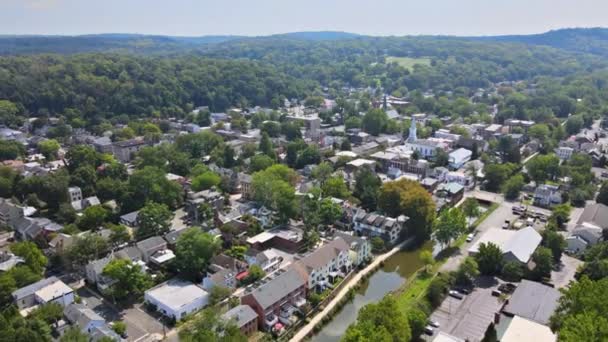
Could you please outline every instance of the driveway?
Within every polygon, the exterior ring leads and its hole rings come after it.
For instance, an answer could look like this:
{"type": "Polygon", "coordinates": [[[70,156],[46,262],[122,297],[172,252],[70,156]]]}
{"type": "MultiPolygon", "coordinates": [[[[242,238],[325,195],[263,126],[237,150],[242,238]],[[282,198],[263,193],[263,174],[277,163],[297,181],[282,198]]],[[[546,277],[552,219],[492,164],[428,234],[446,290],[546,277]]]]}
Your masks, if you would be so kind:
{"type": "Polygon", "coordinates": [[[487,277],[480,277],[477,282],[478,286],[468,295],[461,300],[448,296],[436,310],[431,315],[431,320],[438,322],[440,326],[439,330],[459,338],[471,341],[481,341],[488,326],[494,320],[494,314],[499,311],[504,303],[497,297],[491,295],[492,290],[496,289],[499,283],[495,278],[487,277]]]}
{"type": "Polygon", "coordinates": [[[178,231],[187,228],[187,226],[184,220],[184,219],[187,215],[184,208],[183,207],[174,211],[174,216],[171,222],[171,230],[175,230],[178,231]]]}
{"type": "Polygon", "coordinates": [[[142,309],[140,303],[130,308],[121,311],[111,303],[101,297],[86,287],[81,287],[76,293],[83,299],[83,303],[101,316],[109,323],[114,321],[121,320],[126,323],[128,336],[127,341],[140,342],[158,340],[162,339],[163,333],[163,325],[157,320],[142,309]]]}
{"type": "Polygon", "coordinates": [[[567,255],[563,253],[561,260],[561,264],[558,270],[551,271],[551,281],[555,286],[557,288],[562,288],[568,286],[570,282],[574,280],[574,277],[579,266],[580,266],[584,263],[582,261],[567,255]]]}

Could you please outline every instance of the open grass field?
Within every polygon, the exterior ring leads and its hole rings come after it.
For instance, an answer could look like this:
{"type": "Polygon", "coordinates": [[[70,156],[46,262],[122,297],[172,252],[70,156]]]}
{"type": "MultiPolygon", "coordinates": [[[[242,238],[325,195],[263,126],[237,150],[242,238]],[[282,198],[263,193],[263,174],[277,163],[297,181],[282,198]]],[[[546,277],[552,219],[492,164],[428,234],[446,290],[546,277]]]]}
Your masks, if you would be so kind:
{"type": "Polygon", "coordinates": [[[424,57],[420,58],[400,57],[398,57],[390,56],[386,58],[386,62],[389,63],[395,62],[401,66],[409,70],[413,69],[414,65],[418,64],[428,66],[430,66],[431,60],[430,58],[426,58],[424,57]]]}

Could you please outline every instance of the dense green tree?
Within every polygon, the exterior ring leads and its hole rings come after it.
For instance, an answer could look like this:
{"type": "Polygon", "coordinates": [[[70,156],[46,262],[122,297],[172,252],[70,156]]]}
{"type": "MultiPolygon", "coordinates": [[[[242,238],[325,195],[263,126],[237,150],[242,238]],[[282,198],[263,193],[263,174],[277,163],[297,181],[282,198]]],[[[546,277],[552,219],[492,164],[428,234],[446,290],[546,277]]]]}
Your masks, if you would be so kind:
{"type": "Polygon", "coordinates": [[[90,261],[98,259],[105,255],[109,248],[108,242],[100,235],[93,233],[85,233],[85,234],[77,236],[65,253],[66,260],[70,266],[74,267],[79,266],[84,266],[90,261]]]}
{"type": "Polygon", "coordinates": [[[110,224],[109,227],[110,231],[109,242],[112,246],[118,246],[122,244],[127,243],[131,240],[131,236],[127,227],[121,224],[110,224]]]}
{"type": "Polygon", "coordinates": [[[524,275],[524,267],[517,261],[510,261],[505,263],[502,269],[501,274],[502,278],[508,281],[519,282],[524,275]]]}
{"type": "Polygon", "coordinates": [[[264,154],[259,154],[252,157],[251,156],[249,167],[249,172],[253,173],[264,170],[269,167],[273,165],[275,162],[273,159],[264,154]]]}
{"type": "Polygon", "coordinates": [[[276,164],[262,171],[255,173],[253,177],[252,185],[256,201],[277,212],[279,220],[285,222],[296,213],[295,198],[295,189],[293,186],[297,177],[296,173],[284,165],[276,164]]]}
{"type": "Polygon", "coordinates": [[[24,264],[32,270],[36,274],[42,274],[47,264],[48,260],[40,249],[32,242],[26,241],[18,242],[10,245],[10,249],[13,254],[20,257],[24,260],[24,264]]]}
{"type": "Polygon", "coordinates": [[[559,172],[559,165],[560,161],[558,157],[554,154],[548,155],[539,155],[533,158],[526,163],[526,169],[530,177],[538,184],[543,184],[547,180],[554,180],[557,176],[559,172]]]}
{"type": "Polygon", "coordinates": [[[104,223],[108,219],[109,213],[107,209],[100,205],[95,205],[86,208],[82,213],[84,214],[77,219],[77,226],[82,230],[96,230],[100,228],[104,223]]]}
{"type": "Polygon", "coordinates": [[[166,205],[149,201],[145,204],[143,208],[139,210],[137,217],[138,224],[138,228],[136,231],[136,236],[139,240],[153,236],[161,236],[169,231],[171,222],[173,215],[166,205]]]}
{"type": "Polygon", "coordinates": [[[213,307],[205,309],[183,328],[179,332],[179,341],[190,342],[247,342],[247,338],[236,325],[234,322],[222,319],[218,312],[217,313],[213,307]]]}
{"type": "Polygon", "coordinates": [[[519,198],[520,192],[524,185],[524,179],[521,174],[517,174],[510,177],[503,185],[503,191],[506,199],[511,200],[515,200],[519,198]]]}
{"type": "Polygon", "coordinates": [[[475,258],[471,257],[466,257],[463,261],[459,266],[455,274],[455,278],[454,280],[457,285],[464,286],[468,286],[472,285],[476,277],[480,274],[479,267],[475,258]]]}
{"type": "Polygon", "coordinates": [[[207,171],[197,176],[192,179],[192,190],[196,191],[200,191],[210,189],[211,187],[218,186],[221,181],[221,177],[215,173],[210,171],[207,171]]]}
{"type": "Polygon", "coordinates": [[[434,224],[434,238],[443,246],[447,246],[455,239],[465,232],[467,227],[464,213],[458,208],[448,208],[450,209],[443,210],[434,224]]]}
{"type": "Polygon", "coordinates": [[[538,247],[532,256],[532,261],[534,262],[535,266],[533,273],[536,278],[540,280],[541,279],[550,277],[553,268],[554,262],[554,257],[551,249],[543,247],[538,247]]]}
{"type": "Polygon", "coordinates": [[[107,264],[103,270],[103,275],[112,279],[115,281],[110,288],[112,295],[115,299],[122,300],[129,298],[137,298],[142,296],[145,290],[149,289],[153,284],[151,277],[146,272],[142,270],[141,266],[134,264],[129,260],[123,259],[114,259],[107,264]]]}
{"type": "Polygon", "coordinates": [[[52,139],[46,139],[48,140],[43,140],[38,143],[38,150],[44,155],[47,160],[55,160],[58,156],[58,152],[61,147],[59,143],[56,140],[52,139]]]}
{"type": "Polygon", "coordinates": [[[584,124],[582,116],[578,115],[574,115],[569,118],[566,122],[565,128],[567,133],[571,135],[574,135],[580,132],[584,124]]]}
{"type": "Polygon", "coordinates": [[[601,186],[596,198],[596,202],[599,203],[606,205],[608,205],[608,181],[604,181],[601,186]]]}
{"type": "Polygon", "coordinates": [[[479,202],[476,198],[472,197],[470,197],[466,199],[462,205],[462,209],[465,215],[470,218],[474,217],[478,217],[480,215],[479,202]]]}
{"type": "Polygon", "coordinates": [[[10,141],[0,140],[0,161],[11,160],[19,158],[24,156],[26,152],[24,146],[16,141],[10,141]]]}
{"type": "Polygon", "coordinates": [[[403,342],[410,341],[412,335],[407,316],[399,308],[395,299],[391,296],[386,296],[379,302],[366,305],[360,311],[358,315],[357,322],[349,327],[344,335],[341,339],[342,342],[369,341],[386,341],[403,342]]]}
{"type": "Polygon", "coordinates": [[[211,235],[202,231],[195,227],[190,229],[179,237],[176,244],[175,252],[176,256],[175,263],[179,271],[186,277],[190,279],[196,280],[201,276],[204,271],[209,259],[215,255],[219,250],[220,246],[219,242],[211,235]]]}
{"type": "Polygon", "coordinates": [[[551,250],[554,262],[559,264],[562,255],[567,245],[564,236],[550,229],[545,229],[542,234],[543,238],[542,245],[551,250]]]}
{"type": "Polygon", "coordinates": [[[361,122],[361,126],[364,131],[368,133],[376,136],[385,131],[387,127],[388,123],[388,118],[387,113],[380,109],[372,109],[365,114],[361,122]]]}
{"type": "Polygon", "coordinates": [[[484,275],[495,275],[501,272],[503,261],[503,253],[499,247],[495,244],[490,242],[486,243],[480,243],[478,253],[474,256],[478,264],[480,273],[484,275]]]}
{"type": "Polygon", "coordinates": [[[265,132],[262,135],[258,148],[260,152],[266,155],[274,160],[275,158],[276,160],[276,154],[275,154],[273,145],[269,135],[265,132]]]}
{"type": "Polygon", "coordinates": [[[400,215],[404,215],[409,218],[406,223],[408,230],[408,234],[412,235],[419,242],[426,240],[430,237],[433,224],[435,217],[435,205],[429,193],[417,182],[403,179],[401,180],[384,183],[380,189],[378,200],[378,208],[388,215],[395,218],[400,215]]]}
{"type": "Polygon", "coordinates": [[[333,197],[341,199],[346,199],[351,196],[351,194],[343,178],[339,176],[334,176],[336,177],[331,177],[326,180],[321,186],[322,192],[325,197],[333,197]]]}
{"type": "Polygon", "coordinates": [[[151,201],[164,204],[171,208],[177,207],[182,201],[182,190],[180,185],[167,179],[164,172],[158,168],[150,167],[146,167],[136,171],[129,177],[128,188],[128,194],[121,204],[124,208],[122,210],[129,211],[141,208],[146,202],[151,201]]]}
{"type": "Polygon", "coordinates": [[[365,168],[355,174],[355,186],[353,194],[360,202],[362,207],[368,211],[372,211],[376,209],[378,197],[378,193],[382,184],[380,178],[372,171],[365,168]]]}
{"type": "Polygon", "coordinates": [[[561,331],[566,325],[566,321],[581,314],[586,314],[599,317],[608,317],[608,288],[608,277],[594,282],[584,275],[576,282],[571,283],[570,286],[564,289],[560,298],[558,306],[551,318],[551,326],[553,330],[561,331]]]}

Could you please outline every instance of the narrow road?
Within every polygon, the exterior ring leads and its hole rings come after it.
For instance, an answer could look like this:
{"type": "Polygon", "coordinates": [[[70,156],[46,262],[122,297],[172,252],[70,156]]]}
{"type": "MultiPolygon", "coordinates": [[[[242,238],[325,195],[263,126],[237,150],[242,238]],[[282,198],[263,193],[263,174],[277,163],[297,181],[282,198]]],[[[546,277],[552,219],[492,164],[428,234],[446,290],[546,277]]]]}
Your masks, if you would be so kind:
{"type": "Polygon", "coordinates": [[[314,316],[308,324],[303,327],[291,338],[290,342],[298,342],[305,338],[322,319],[329,314],[341,299],[361,280],[364,275],[371,272],[382,262],[408,245],[413,239],[409,239],[399,244],[389,251],[376,257],[371,263],[353,277],[326,306],[321,312],[314,316]]]}

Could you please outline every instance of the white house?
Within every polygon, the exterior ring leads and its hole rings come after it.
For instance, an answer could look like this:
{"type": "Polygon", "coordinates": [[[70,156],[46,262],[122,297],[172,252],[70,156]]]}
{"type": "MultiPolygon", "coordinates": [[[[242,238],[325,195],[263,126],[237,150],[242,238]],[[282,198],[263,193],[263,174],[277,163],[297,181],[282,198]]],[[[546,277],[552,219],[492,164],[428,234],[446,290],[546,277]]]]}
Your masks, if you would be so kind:
{"type": "Polygon", "coordinates": [[[561,193],[558,186],[546,184],[542,184],[537,187],[534,194],[534,205],[544,207],[549,207],[563,203],[562,202],[562,198],[561,193]]]}
{"type": "Polygon", "coordinates": [[[308,275],[308,289],[314,289],[323,290],[331,280],[339,275],[343,276],[350,271],[351,265],[349,255],[349,246],[344,239],[338,238],[329,242],[297,262],[296,265],[308,275]]]}
{"type": "Polygon", "coordinates": [[[350,254],[351,264],[354,266],[359,266],[372,258],[372,254],[371,251],[372,249],[370,241],[365,237],[361,237],[338,231],[335,233],[335,237],[344,239],[350,248],[350,254]]]}
{"type": "Polygon", "coordinates": [[[576,226],[571,235],[566,238],[567,246],[567,250],[574,252],[582,252],[587,248],[596,244],[603,239],[603,230],[608,228],[608,206],[600,203],[586,206],[578,221],[576,226]]]}
{"type": "Polygon", "coordinates": [[[144,295],[145,302],[156,307],[157,311],[168,317],[178,321],[186,315],[197,311],[205,307],[209,302],[209,294],[200,287],[190,282],[177,279],[172,279],[164,283],[158,285],[146,291],[144,295]]]}
{"type": "Polygon", "coordinates": [[[472,153],[473,152],[469,150],[464,148],[460,148],[456,150],[455,150],[450,153],[449,152],[449,157],[448,159],[450,168],[454,169],[458,169],[462,167],[467,162],[471,160],[472,153]]]}
{"type": "Polygon", "coordinates": [[[405,223],[408,219],[407,217],[402,215],[396,218],[387,217],[376,212],[368,213],[362,209],[357,209],[357,210],[353,218],[353,230],[362,235],[372,237],[379,236],[389,245],[395,244],[399,239],[405,223]]]}
{"type": "Polygon", "coordinates": [[[27,309],[39,305],[46,304],[52,302],[57,303],[65,307],[66,306],[74,302],[74,292],[71,288],[56,277],[50,277],[21,288],[12,293],[13,300],[19,309],[27,309]]]}
{"type": "Polygon", "coordinates": [[[518,231],[496,228],[489,228],[469,249],[469,254],[474,255],[478,253],[481,244],[490,242],[498,246],[503,253],[503,258],[506,262],[511,261],[517,261],[523,264],[527,264],[534,252],[540,244],[542,239],[541,235],[532,227],[527,227],[518,231]]]}

